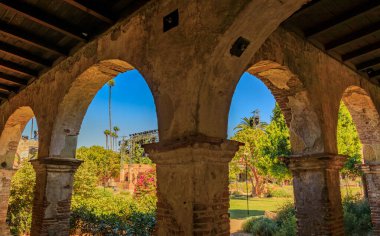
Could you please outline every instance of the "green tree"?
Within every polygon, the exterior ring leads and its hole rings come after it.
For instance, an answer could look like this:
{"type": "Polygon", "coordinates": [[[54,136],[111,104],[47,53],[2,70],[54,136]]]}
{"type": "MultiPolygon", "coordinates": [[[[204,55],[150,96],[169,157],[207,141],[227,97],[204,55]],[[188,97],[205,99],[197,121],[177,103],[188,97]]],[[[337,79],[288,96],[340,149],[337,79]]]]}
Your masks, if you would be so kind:
{"type": "Polygon", "coordinates": [[[82,163],[76,172],[74,177],[73,192],[74,195],[79,198],[88,198],[93,197],[95,189],[97,185],[99,180],[97,174],[98,172],[97,167],[94,161],[91,161],[87,160],[82,163]]]}
{"type": "Polygon", "coordinates": [[[266,135],[263,139],[259,140],[259,144],[261,155],[268,157],[271,161],[270,165],[262,168],[267,168],[267,172],[272,179],[272,181],[279,181],[280,183],[284,180],[290,180],[291,174],[287,167],[280,161],[278,157],[288,156],[291,154],[290,135],[289,130],[286,124],[285,119],[279,106],[276,104],[272,112],[271,122],[265,129],[266,135]]]}
{"type": "Polygon", "coordinates": [[[8,213],[8,219],[12,233],[18,235],[29,234],[31,225],[32,217],[32,209],[34,193],[36,175],[34,170],[31,164],[28,160],[24,160],[21,164],[19,168],[12,178],[9,202],[8,213]]]}
{"type": "Polygon", "coordinates": [[[98,176],[98,180],[105,186],[111,178],[119,176],[120,170],[120,154],[115,152],[111,150],[107,150],[100,146],[92,146],[90,147],[82,147],[77,150],[77,158],[86,162],[92,162],[95,169],[96,176],[98,176]]]}
{"type": "Polygon", "coordinates": [[[263,174],[258,167],[263,165],[258,164],[263,161],[262,157],[258,151],[258,140],[264,137],[265,133],[262,129],[248,126],[244,128],[239,130],[231,139],[244,143],[244,145],[238,150],[230,164],[230,170],[234,170],[239,169],[243,171],[246,167],[248,169],[247,176],[252,184],[251,196],[260,196],[264,189],[264,181],[263,174]]]}
{"type": "Polygon", "coordinates": [[[265,189],[265,184],[268,182],[277,182],[281,183],[285,180],[289,180],[291,177],[289,170],[284,164],[280,162],[278,157],[289,155],[291,153],[289,137],[289,131],[286,125],[285,120],[278,105],[276,105],[273,112],[270,124],[259,122],[257,110],[253,112],[253,116],[248,118],[243,118],[242,122],[234,129],[238,130],[232,138],[234,140],[244,143],[245,145],[238,150],[230,165],[230,174],[235,175],[243,172],[246,165],[248,169],[248,177],[253,184],[252,195],[260,196],[265,189]]]}
{"type": "Polygon", "coordinates": [[[360,176],[361,172],[358,166],[361,162],[362,157],[361,152],[362,146],[359,139],[357,131],[351,116],[346,106],[341,101],[338,118],[337,137],[338,153],[342,155],[347,155],[348,158],[341,172],[343,175],[353,177],[360,176]]]}

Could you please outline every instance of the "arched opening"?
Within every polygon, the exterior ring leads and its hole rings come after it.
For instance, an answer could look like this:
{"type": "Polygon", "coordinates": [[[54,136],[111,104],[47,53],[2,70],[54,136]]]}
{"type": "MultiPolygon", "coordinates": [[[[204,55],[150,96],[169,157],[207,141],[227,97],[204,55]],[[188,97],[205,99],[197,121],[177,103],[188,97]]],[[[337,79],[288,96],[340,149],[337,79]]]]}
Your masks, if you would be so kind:
{"type": "MultiPolygon", "coordinates": [[[[365,211],[369,207],[371,211],[372,225],[374,234],[380,230],[380,223],[376,215],[380,208],[378,201],[379,188],[378,182],[380,158],[380,119],[379,114],[370,96],[364,89],[357,86],[349,86],[343,93],[340,107],[338,124],[337,137],[338,151],[347,156],[348,159],[342,172],[346,189],[350,189],[347,201],[352,201],[351,205],[359,205],[358,209],[365,209],[357,213],[357,217],[368,220],[362,224],[370,225],[369,218],[369,209],[365,211]]],[[[370,232],[370,227],[364,227],[365,231],[357,232],[361,235],[370,232]]],[[[350,223],[353,225],[358,221],[350,223]]]]}
{"type": "Polygon", "coordinates": [[[0,214],[0,231],[6,235],[11,231],[14,234],[19,234],[30,233],[30,230],[32,202],[34,197],[33,193],[35,184],[35,173],[32,166],[29,161],[33,159],[37,158],[38,146],[38,128],[37,121],[34,117],[34,113],[30,107],[24,106],[15,110],[11,116],[9,117],[2,130],[0,138],[1,179],[0,196],[1,209],[0,214]]]}
{"type": "Polygon", "coordinates": [[[151,142],[158,142],[158,135],[156,110],[153,96],[147,82],[140,73],[127,63],[119,60],[108,60],[99,63],[85,71],[73,84],[60,106],[56,122],[54,126],[50,151],[52,156],[59,158],[76,158],[83,161],[77,171],[73,180],[71,230],[79,234],[83,233],[104,235],[110,232],[121,234],[127,232],[132,232],[137,235],[149,234],[153,230],[156,205],[155,186],[155,167],[144,152],[142,145],[151,142]],[[90,229],[84,226],[90,224],[94,226],[90,229]],[[114,227],[116,221],[118,226],[114,227]]]}
{"type": "MultiPolygon", "coordinates": [[[[292,154],[317,153],[323,150],[319,121],[317,116],[310,105],[307,93],[301,81],[286,67],[271,61],[260,61],[249,68],[242,76],[236,88],[231,104],[229,119],[228,136],[232,139],[246,144],[236,154],[230,164],[230,187],[231,199],[230,204],[231,226],[231,233],[242,227],[242,223],[248,220],[247,225],[251,224],[250,217],[274,215],[279,211],[279,207],[283,206],[283,211],[290,211],[294,207],[286,203],[294,201],[291,172],[282,161],[280,157],[288,156],[292,154]]],[[[254,232],[246,226],[249,233],[258,234],[263,232],[254,232]]]]}
{"type": "Polygon", "coordinates": [[[356,86],[352,86],[347,88],[343,94],[342,99],[352,117],[352,119],[355,125],[361,142],[363,146],[363,159],[364,163],[370,164],[374,164],[380,162],[380,121],[379,114],[372,100],[365,90],[356,86]]]}

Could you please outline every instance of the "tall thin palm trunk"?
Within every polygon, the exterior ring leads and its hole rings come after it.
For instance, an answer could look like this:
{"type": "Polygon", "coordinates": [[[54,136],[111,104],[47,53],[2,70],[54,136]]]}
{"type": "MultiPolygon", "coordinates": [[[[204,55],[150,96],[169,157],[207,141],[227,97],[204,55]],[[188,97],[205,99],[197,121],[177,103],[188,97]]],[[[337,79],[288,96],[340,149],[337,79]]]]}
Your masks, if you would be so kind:
{"type": "MultiPolygon", "coordinates": [[[[112,118],[111,105],[112,91],[112,87],[113,86],[109,85],[109,129],[112,133],[112,118]]],[[[110,139],[110,147],[112,147],[112,136],[110,139]]]]}

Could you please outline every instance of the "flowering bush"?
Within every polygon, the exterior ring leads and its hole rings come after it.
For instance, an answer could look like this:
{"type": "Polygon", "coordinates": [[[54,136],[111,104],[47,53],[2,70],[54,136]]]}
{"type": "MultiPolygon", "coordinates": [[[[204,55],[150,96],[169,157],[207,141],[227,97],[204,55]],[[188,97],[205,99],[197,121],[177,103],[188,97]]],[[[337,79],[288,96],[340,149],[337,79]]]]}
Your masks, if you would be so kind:
{"type": "Polygon", "coordinates": [[[152,169],[146,172],[142,173],[140,173],[137,177],[137,182],[134,191],[137,197],[145,195],[156,195],[156,170],[154,169],[152,169]]]}

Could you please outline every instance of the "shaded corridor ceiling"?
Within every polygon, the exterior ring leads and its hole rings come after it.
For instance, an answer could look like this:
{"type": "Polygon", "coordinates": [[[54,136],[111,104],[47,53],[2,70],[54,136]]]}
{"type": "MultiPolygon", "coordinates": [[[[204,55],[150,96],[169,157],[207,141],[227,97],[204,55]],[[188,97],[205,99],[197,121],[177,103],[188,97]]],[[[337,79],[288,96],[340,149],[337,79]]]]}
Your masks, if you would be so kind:
{"type": "Polygon", "coordinates": [[[149,1],[146,0],[36,0],[0,0],[0,100],[6,100],[10,95],[18,92],[41,74],[48,70],[55,64],[76,51],[98,35],[105,31],[121,18],[126,17],[131,14],[149,1]]]}
{"type": "MultiPolygon", "coordinates": [[[[0,0],[0,100],[6,100],[10,95],[18,92],[43,73],[48,70],[55,64],[72,54],[98,35],[105,31],[121,18],[128,16],[150,0],[8,0],[0,0]]],[[[380,0],[314,0],[304,6],[283,23],[285,27],[297,33],[330,55],[377,84],[380,80],[380,0]]]]}
{"type": "Polygon", "coordinates": [[[284,27],[295,32],[331,56],[359,73],[373,82],[379,85],[380,79],[380,0],[313,0],[301,8],[283,23],[284,27]]]}

